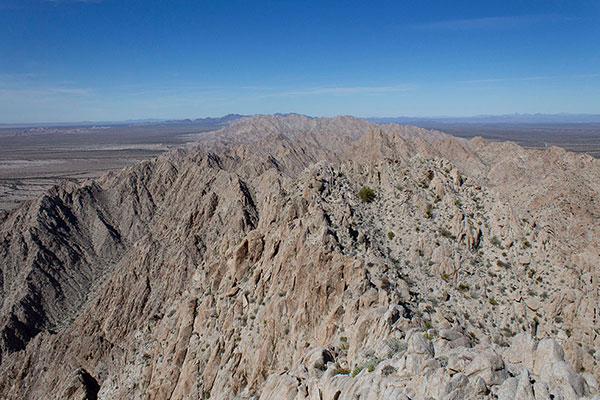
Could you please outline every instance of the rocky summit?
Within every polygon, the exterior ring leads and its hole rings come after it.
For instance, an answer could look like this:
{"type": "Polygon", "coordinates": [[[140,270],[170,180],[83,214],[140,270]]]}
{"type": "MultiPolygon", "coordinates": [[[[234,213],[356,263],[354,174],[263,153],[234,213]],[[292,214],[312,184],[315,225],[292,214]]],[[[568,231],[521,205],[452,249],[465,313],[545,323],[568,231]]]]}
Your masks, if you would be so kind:
{"type": "Polygon", "coordinates": [[[247,117],[202,137],[199,143],[82,184],[64,183],[0,216],[0,399],[318,399],[322,400],[389,399],[599,399],[600,359],[600,160],[554,148],[528,151],[515,144],[459,139],[441,132],[400,125],[379,125],[353,117],[315,118],[293,115],[247,117]]]}

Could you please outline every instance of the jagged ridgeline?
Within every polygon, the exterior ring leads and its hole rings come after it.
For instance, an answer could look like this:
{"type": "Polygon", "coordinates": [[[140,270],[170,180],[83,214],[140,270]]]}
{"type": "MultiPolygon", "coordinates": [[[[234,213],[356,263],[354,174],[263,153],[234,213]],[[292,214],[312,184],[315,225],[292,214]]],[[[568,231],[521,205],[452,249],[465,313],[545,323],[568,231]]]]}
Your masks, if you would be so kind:
{"type": "Polygon", "coordinates": [[[0,217],[0,398],[13,399],[339,399],[553,399],[598,398],[599,361],[600,163],[591,156],[566,152],[562,149],[526,150],[514,144],[460,139],[439,132],[398,125],[377,125],[352,117],[314,118],[293,115],[247,117],[205,137],[203,142],[80,185],[65,183],[0,217]]]}

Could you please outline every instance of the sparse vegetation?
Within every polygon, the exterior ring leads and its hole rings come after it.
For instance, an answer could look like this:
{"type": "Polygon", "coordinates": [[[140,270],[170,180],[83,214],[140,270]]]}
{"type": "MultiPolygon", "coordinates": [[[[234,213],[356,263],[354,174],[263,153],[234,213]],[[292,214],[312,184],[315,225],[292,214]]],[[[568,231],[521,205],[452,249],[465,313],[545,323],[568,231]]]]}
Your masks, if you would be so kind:
{"type": "MultiPolygon", "coordinates": [[[[515,228],[513,215],[528,205],[536,216],[536,203],[512,202],[509,197],[496,204],[497,198],[493,191],[479,193],[487,210],[468,217],[475,204],[474,184],[454,185],[440,172],[448,162],[415,159],[400,191],[395,189],[399,166],[387,166],[383,160],[372,169],[340,167],[323,163],[300,175],[297,181],[266,173],[259,189],[252,187],[258,179],[248,179],[248,191],[270,201],[260,200],[260,207],[270,207],[255,218],[253,207],[240,207],[237,195],[231,200],[235,207],[218,206],[214,220],[192,214],[197,221],[189,221],[186,208],[175,222],[187,226],[159,238],[172,247],[177,267],[188,272],[184,287],[170,287],[152,296],[173,300],[155,311],[138,316],[145,330],[133,332],[140,343],[121,343],[136,352],[123,360],[144,367],[155,363],[171,373],[170,363],[185,355],[175,334],[164,337],[157,325],[177,331],[182,323],[193,336],[188,358],[198,361],[198,370],[221,371],[215,385],[209,384],[199,372],[195,390],[197,398],[211,397],[208,391],[237,395],[223,371],[237,377],[260,372],[259,378],[279,379],[280,370],[295,372],[281,378],[293,380],[299,365],[310,369],[311,378],[329,380],[333,370],[334,384],[358,386],[390,376],[423,385],[420,375],[451,364],[431,385],[446,385],[459,366],[462,371],[478,352],[505,345],[508,338],[526,331],[537,340],[554,335],[561,340],[573,334],[572,346],[581,345],[586,368],[593,368],[588,354],[595,330],[578,330],[582,317],[568,307],[559,317],[560,306],[548,308],[542,300],[580,301],[589,288],[577,280],[577,264],[561,255],[563,231],[547,236],[544,230],[556,229],[551,219],[539,219],[544,227],[529,226],[531,232],[521,233],[522,225],[515,228]],[[434,204],[435,191],[414,189],[429,167],[436,171],[435,182],[441,177],[444,195],[440,203],[434,204]],[[414,352],[426,348],[426,360],[418,371],[405,371],[414,352]],[[312,191],[303,199],[297,199],[297,191],[314,181],[327,183],[320,192],[312,191]],[[216,234],[217,248],[206,260],[202,258],[211,234],[216,234]],[[194,314],[195,320],[190,328],[186,318],[178,318],[175,309],[194,314]],[[229,368],[238,350],[244,355],[239,367],[229,368]],[[554,241],[542,251],[523,250],[532,243],[542,250],[546,239],[554,241]],[[159,324],[162,314],[152,317],[145,326],[146,317],[162,311],[171,318],[159,324]],[[200,251],[187,257],[185,251],[196,243],[200,251]],[[320,332],[323,343],[317,341],[305,332],[320,332]],[[316,345],[326,346],[330,353],[315,351],[316,345]],[[250,221],[239,219],[251,211],[250,221]],[[362,372],[365,379],[351,380],[362,372]],[[332,306],[319,312],[323,304],[332,306]],[[224,226],[212,226],[220,220],[224,226]]],[[[195,194],[183,204],[192,203],[201,211],[210,194],[195,194]]],[[[174,214],[168,213],[156,220],[169,228],[174,214]]],[[[169,280],[172,265],[164,265],[158,278],[169,280]]],[[[500,383],[486,386],[490,397],[500,383]]],[[[204,182],[193,182],[192,188],[205,187],[204,182]]],[[[506,370],[512,368],[508,359],[506,370]]]]}
{"type": "Polygon", "coordinates": [[[400,339],[396,338],[391,338],[386,341],[389,348],[389,350],[387,354],[388,358],[390,358],[394,356],[394,355],[407,349],[407,345],[406,342],[400,339]]]}
{"type": "Polygon", "coordinates": [[[376,366],[382,361],[380,358],[376,357],[372,357],[365,363],[360,365],[356,365],[353,370],[351,376],[354,377],[360,373],[363,369],[367,369],[368,372],[373,372],[376,366]]]}
{"type": "Polygon", "coordinates": [[[347,368],[337,367],[339,368],[334,369],[333,371],[333,375],[348,375],[350,372],[351,371],[347,368]]]}
{"type": "Polygon", "coordinates": [[[454,240],[456,239],[456,236],[451,233],[448,229],[442,227],[442,228],[439,229],[439,233],[444,237],[454,240]]]}
{"type": "Polygon", "coordinates": [[[324,371],[326,370],[326,367],[324,363],[320,361],[317,361],[313,366],[314,368],[319,370],[324,371]]]}
{"type": "Polygon", "coordinates": [[[374,201],[376,197],[375,192],[370,188],[366,186],[363,186],[358,193],[360,199],[365,203],[370,203],[374,201]]]}
{"type": "Polygon", "coordinates": [[[499,240],[497,236],[493,236],[490,241],[495,246],[501,249],[503,248],[502,242],[499,240]]]}
{"type": "Polygon", "coordinates": [[[468,291],[470,287],[468,287],[470,286],[462,283],[461,282],[458,286],[458,290],[462,292],[468,291]]]}
{"type": "Polygon", "coordinates": [[[395,373],[396,371],[396,370],[393,366],[389,365],[385,365],[382,369],[381,373],[385,376],[388,376],[395,373]]]}

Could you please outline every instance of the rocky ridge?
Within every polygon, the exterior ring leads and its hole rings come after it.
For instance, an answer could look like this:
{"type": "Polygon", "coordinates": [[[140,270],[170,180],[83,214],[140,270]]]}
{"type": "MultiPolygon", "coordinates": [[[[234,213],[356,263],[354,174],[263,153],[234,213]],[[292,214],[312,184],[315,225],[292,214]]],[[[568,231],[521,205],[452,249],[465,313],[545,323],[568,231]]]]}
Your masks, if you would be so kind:
{"type": "Polygon", "coordinates": [[[1,311],[0,318],[0,398],[118,398],[177,399],[182,398],[347,399],[358,398],[592,398],[598,395],[598,260],[600,168],[597,159],[554,148],[544,151],[525,150],[511,143],[489,143],[480,138],[467,141],[438,132],[395,125],[380,126],[350,117],[315,119],[294,115],[286,117],[257,116],[239,120],[187,151],[179,151],[78,186],[65,183],[0,218],[1,311]],[[360,197],[361,188],[370,188],[373,196],[360,197]]]}

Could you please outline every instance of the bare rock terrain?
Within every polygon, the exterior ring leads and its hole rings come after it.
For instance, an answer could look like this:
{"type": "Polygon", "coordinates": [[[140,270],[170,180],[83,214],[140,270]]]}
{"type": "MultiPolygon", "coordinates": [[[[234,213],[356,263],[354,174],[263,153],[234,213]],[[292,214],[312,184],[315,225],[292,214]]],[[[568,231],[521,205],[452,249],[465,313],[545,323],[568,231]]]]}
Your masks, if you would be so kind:
{"type": "Polygon", "coordinates": [[[600,259],[600,161],[588,155],[567,152],[559,148],[528,151],[515,144],[459,139],[441,132],[391,124],[382,126],[351,117],[311,118],[295,115],[247,117],[207,136],[205,142],[78,184],[65,182],[9,212],[0,212],[0,397],[10,399],[455,399],[599,399],[600,319],[598,282],[600,259]]]}

